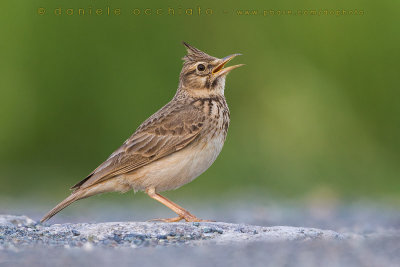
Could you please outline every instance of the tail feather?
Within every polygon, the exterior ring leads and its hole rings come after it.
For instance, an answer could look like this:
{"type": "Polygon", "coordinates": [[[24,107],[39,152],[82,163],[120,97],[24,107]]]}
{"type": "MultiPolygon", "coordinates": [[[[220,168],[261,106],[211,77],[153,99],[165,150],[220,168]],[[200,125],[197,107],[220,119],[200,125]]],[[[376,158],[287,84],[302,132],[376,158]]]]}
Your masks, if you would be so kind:
{"type": "Polygon", "coordinates": [[[86,198],[95,195],[108,192],[116,191],[115,185],[117,185],[115,183],[111,183],[107,181],[100,184],[98,184],[85,188],[76,188],[70,196],[65,199],[45,215],[41,220],[41,222],[45,222],[62,210],[74,202],[78,200],[86,198]]]}
{"type": "Polygon", "coordinates": [[[74,202],[85,197],[82,191],[78,191],[73,193],[68,197],[65,199],[51,210],[42,218],[40,222],[42,223],[48,220],[56,214],[74,202]]]}

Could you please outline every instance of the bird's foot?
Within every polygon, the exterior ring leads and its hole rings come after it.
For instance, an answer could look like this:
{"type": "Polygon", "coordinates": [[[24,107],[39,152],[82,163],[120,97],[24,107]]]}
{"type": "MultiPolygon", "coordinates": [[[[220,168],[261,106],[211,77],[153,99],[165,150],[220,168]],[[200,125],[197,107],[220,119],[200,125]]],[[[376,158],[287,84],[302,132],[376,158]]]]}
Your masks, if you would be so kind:
{"type": "Polygon", "coordinates": [[[206,220],[200,219],[195,216],[190,214],[191,215],[180,216],[172,218],[162,219],[154,219],[149,221],[156,221],[169,223],[174,222],[178,222],[182,220],[184,220],[187,222],[215,222],[211,220],[206,220]]]}
{"type": "Polygon", "coordinates": [[[212,220],[208,220],[200,219],[196,217],[192,218],[184,218],[186,222],[216,222],[212,220]]]}
{"type": "Polygon", "coordinates": [[[178,222],[184,218],[178,216],[178,217],[164,219],[158,218],[160,219],[153,219],[148,221],[150,222],[155,221],[160,222],[164,222],[169,223],[174,222],[178,222]]]}

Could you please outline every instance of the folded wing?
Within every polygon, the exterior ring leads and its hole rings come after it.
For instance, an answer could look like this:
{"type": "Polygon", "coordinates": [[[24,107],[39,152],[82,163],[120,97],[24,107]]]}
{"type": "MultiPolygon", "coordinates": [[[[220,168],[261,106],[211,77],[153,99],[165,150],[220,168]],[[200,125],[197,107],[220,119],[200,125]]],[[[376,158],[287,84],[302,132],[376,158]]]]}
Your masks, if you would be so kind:
{"type": "Polygon", "coordinates": [[[119,175],[131,172],[163,157],[167,156],[188,146],[198,135],[203,128],[205,117],[200,110],[193,106],[174,106],[169,103],[144,122],[129,139],[127,139],[121,147],[111,154],[109,158],[99,166],[89,175],[83,180],[72,187],[73,190],[83,189],[115,177],[119,175]]]}

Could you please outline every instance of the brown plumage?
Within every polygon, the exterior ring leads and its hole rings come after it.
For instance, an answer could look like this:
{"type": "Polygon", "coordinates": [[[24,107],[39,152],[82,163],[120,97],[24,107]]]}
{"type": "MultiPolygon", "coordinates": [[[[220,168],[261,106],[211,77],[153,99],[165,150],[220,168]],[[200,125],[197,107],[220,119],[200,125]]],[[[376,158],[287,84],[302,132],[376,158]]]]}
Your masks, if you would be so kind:
{"type": "Polygon", "coordinates": [[[239,54],[232,55],[221,59],[213,57],[185,43],[188,54],[183,58],[184,62],[177,92],[171,101],[141,124],[132,136],[105,161],[84,179],[72,187],[73,193],[44,216],[40,222],[44,222],[75,201],[97,194],[115,191],[125,192],[132,189],[136,191],[144,191],[151,197],[164,204],[179,215],[175,218],[161,220],[168,222],[183,220],[190,221],[202,221],[181,207],[160,195],[158,192],[175,189],[191,181],[211,166],[221,150],[224,143],[229,125],[229,110],[224,96],[225,78],[228,72],[242,65],[239,65],[223,68],[225,64],[239,54]]]}

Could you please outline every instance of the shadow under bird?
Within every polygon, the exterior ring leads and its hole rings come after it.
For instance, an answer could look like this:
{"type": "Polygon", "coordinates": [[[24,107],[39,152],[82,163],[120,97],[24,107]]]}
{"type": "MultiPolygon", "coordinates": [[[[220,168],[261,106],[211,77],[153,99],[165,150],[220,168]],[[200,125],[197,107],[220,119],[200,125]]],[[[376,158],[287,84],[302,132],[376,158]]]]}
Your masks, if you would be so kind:
{"type": "Polygon", "coordinates": [[[44,222],[75,201],[101,193],[110,192],[144,191],[152,198],[160,202],[175,212],[178,216],[174,218],[164,219],[157,219],[166,222],[176,222],[183,219],[188,222],[205,221],[198,218],[183,208],[159,194],[159,192],[176,189],[190,182],[209,168],[218,156],[225,141],[230,120],[230,113],[224,96],[225,80],[227,75],[230,71],[243,65],[241,64],[228,67],[223,66],[239,54],[230,55],[221,59],[211,56],[184,42],[187,50],[179,80],[179,85],[176,93],[172,100],[141,124],[133,134],[104,162],[84,179],[72,187],[72,194],[47,213],[40,222],[44,222]]]}

